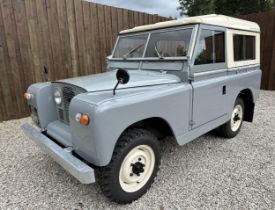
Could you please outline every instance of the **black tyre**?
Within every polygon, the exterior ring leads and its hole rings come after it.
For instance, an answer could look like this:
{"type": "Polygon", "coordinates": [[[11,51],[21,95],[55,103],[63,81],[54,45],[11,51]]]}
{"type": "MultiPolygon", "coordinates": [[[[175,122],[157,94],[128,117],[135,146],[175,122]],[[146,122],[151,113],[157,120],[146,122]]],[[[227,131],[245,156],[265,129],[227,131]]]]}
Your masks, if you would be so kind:
{"type": "Polygon", "coordinates": [[[218,133],[223,137],[228,138],[232,138],[236,136],[240,130],[243,122],[244,113],[245,109],[243,99],[239,97],[238,97],[235,102],[235,104],[231,115],[231,119],[229,121],[218,128],[218,133]]]}
{"type": "Polygon", "coordinates": [[[116,145],[111,162],[106,166],[100,168],[98,172],[99,176],[99,180],[98,181],[105,196],[111,200],[120,203],[130,203],[145,194],[152,184],[153,183],[159,169],[160,161],[160,150],[157,138],[149,131],[142,129],[130,129],[122,134],[116,145]]]}

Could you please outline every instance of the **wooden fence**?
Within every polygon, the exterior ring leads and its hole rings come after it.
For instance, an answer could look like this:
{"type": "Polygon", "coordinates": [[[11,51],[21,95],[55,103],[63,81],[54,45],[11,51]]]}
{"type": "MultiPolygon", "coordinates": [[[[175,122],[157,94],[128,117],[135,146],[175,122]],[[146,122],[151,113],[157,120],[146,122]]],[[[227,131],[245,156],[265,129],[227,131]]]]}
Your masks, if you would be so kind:
{"type": "MultiPolygon", "coordinates": [[[[49,73],[49,80],[53,80],[102,72],[105,70],[105,62],[106,56],[110,54],[119,31],[139,25],[153,23],[167,20],[167,18],[118,8],[111,7],[79,0],[0,0],[0,121],[22,117],[28,115],[28,110],[25,102],[23,98],[23,94],[29,85],[36,82],[41,82],[46,81],[43,72],[46,68],[49,73]]],[[[261,26],[261,67],[263,71],[262,84],[263,89],[275,90],[275,11],[261,13],[248,15],[239,17],[256,22],[261,26]]]]}
{"type": "Polygon", "coordinates": [[[275,10],[272,11],[259,13],[258,13],[241,16],[238,17],[240,18],[258,23],[260,27],[261,31],[261,60],[262,78],[261,87],[262,89],[271,90],[275,90],[275,10]]]}
{"type": "Polygon", "coordinates": [[[139,25],[153,23],[167,20],[167,18],[118,8],[111,7],[79,0],[1,0],[0,3],[0,110],[0,121],[22,117],[28,115],[26,103],[23,99],[23,94],[29,85],[35,82],[40,82],[45,81],[43,72],[46,68],[49,73],[49,79],[53,80],[76,76],[102,72],[105,68],[106,56],[110,54],[119,31],[139,25]]]}

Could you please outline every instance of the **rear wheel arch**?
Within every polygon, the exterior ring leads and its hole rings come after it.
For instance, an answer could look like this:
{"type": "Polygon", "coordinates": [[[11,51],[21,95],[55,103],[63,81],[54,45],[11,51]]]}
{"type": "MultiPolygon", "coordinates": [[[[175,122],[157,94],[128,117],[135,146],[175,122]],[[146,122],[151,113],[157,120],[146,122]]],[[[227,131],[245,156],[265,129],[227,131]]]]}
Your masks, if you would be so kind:
{"type": "Polygon", "coordinates": [[[253,94],[251,90],[249,89],[242,89],[244,90],[240,91],[237,97],[241,98],[244,102],[244,121],[251,122],[253,121],[254,112],[255,104],[253,94]]]}
{"type": "Polygon", "coordinates": [[[244,112],[245,108],[244,107],[244,102],[242,98],[238,96],[234,104],[234,107],[231,114],[230,113],[230,118],[227,122],[220,126],[219,126],[217,130],[220,135],[221,136],[227,138],[232,138],[236,136],[239,132],[241,128],[244,117],[244,112]]]}

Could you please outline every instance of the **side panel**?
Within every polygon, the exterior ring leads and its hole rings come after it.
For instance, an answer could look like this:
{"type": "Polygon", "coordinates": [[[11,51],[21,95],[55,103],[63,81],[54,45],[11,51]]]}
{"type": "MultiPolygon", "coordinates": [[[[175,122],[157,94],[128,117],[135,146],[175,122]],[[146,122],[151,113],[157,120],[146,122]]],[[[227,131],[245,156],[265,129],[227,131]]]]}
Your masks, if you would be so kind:
{"type": "MultiPolygon", "coordinates": [[[[225,92],[228,85],[226,82],[226,74],[224,77],[216,78],[215,77],[204,80],[192,80],[193,92],[193,99],[192,122],[192,130],[207,123],[226,115],[227,95],[225,92]]],[[[226,70],[226,41],[226,29],[221,27],[217,27],[205,25],[200,25],[199,30],[198,38],[196,44],[195,52],[192,59],[192,65],[191,67],[192,75],[199,74],[207,73],[210,71],[218,71],[222,69],[226,70]],[[224,51],[224,53],[217,51],[217,46],[221,47],[222,46],[217,44],[222,44],[224,51]],[[204,58],[205,54],[211,53],[212,62],[211,63],[208,57],[204,58]],[[220,60],[216,61],[216,57],[221,53],[220,60]],[[202,62],[196,63],[196,59],[202,62]],[[218,40],[217,38],[219,34],[220,38],[218,40]],[[222,61],[222,54],[224,59],[222,61]]]]}
{"type": "Polygon", "coordinates": [[[228,98],[228,93],[224,93],[224,88],[226,92],[229,85],[227,81],[227,77],[214,78],[207,80],[198,81],[192,83],[193,87],[193,121],[192,130],[202,125],[219,118],[227,114],[228,98]]]}
{"type": "Polygon", "coordinates": [[[262,71],[261,71],[259,66],[254,70],[245,72],[246,68],[241,69],[233,71],[234,72],[228,72],[228,76],[229,75],[227,80],[229,85],[228,86],[228,99],[229,103],[227,107],[227,112],[230,113],[232,112],[235,101],[237,97],[241,90],[248,89],[252,92],[253,100],[254,104],[259,97],[261,80],[262,71]]]}
{"type": "Polygon", "coordinates": [[[241,90],[248,89],[252,91],[254,102],[259,94],[261,72],[260,69],[246,72],[232,71],[225,77],[216,78],[219,82],[227,84],[227,103],[222,108],[226,114],[218,118],[208,122],[189,131],[189,115],[191,111],[192,87],[188,84],[167,85],[157,89],[145,89],[139,92],[135,89],[126,91],[118,90],[116,96],[112,96],[111,92],[80,94],[73,99],[70,106],[70,126],[74,150],[83,158],[97,166],[104,166],[110,162],[116,142],[123,131],[132,124],[141,120],[153,117],[159,117],[165,120],[171,127],[178,144],[182,145],[192,140],[222,124],[229,120],[231,112],[233,108],[235,100],[241,90]],[[82,126],[73,119],[77,112],[88,113],[91,118],[89,126],[82,126]]]}
{"type": "MultiPolygon", "coordinates": [[[[219,83],[220,84],[227,84],[226,96],[222,102],[217,103],[207,102],[213,104],[213,107],[201,106],[206,103],[203,101],[213,100],[217,99],[213,96],[205,95],[201,95],[202,99],[198,98],[196,102],[200,101],[203,104],[194,104],[194,108],[199,106],[203,111],[195,115],[200,122],[204,121],[208,121],[208,122],[196,127],[196,120],[195,123],[194,129],[188,132],[181,136],[177,136],[177,141],[182,145],[192,140],[221,125],[229,120],[234,106],[235,101],[237,97],[242,90],[249,89],[253,96],[253,102],[255,103],[259,95],[260,90],[261,72],[258,66],[257,70],[248,71],[248,69],[237,70],[228,72],[226,72],[227,76],[222,76],[215,79],[217,87],[219,83]],[[225,114],[217,118],[213,118],[212,114],[207,120],[208,115],[207,111],[212,109],[213,110],[222,110],[225,114]],[[220,104],[224,104],[221,107],[220,104]]],[[[209,82],[209,86],[211,86],[212,79],[207,80],[203,80],[206,88],[207,88],[207,82],[209,82]]]]}
{"type": "Polygon", "coordinates": [[[212,122],[218,122],[218,119],[228,119],[231,114],[235,100],[240,91],[244,89],[250,89],[256,96],[259,89],[261,74],[259,67],[259,50],[256,50],[255,60],[247,61],[235,62],[234,67],[231,65],[233,61],[233,34],[243,34],[250,35],[252,34],[256,36],[256,49],[259,49],[259,34],[242,31],[233,30],[220,27],[211,26],[202,24],[199,28],[198,38],[196,42],[196,46],[192,60],[191,71],[191,75],[193,90],[192,130],[208,124],[212,122]],[[224,37],[224,42],[221,42],[223,35],[224,37]],[[197,57],[199,62],[195,65],[197,57]],[[224,49],[224,54],[223,52],[219,50],[224,49]],[[220,58],[216,60],[217,56],[220,58]]]}
{"type": "Polygon", "coordinates": [[[73,143],[77,153],[81,156],[95,165],[102,166],[108,164],[111,159],[116,142],[123,131],[132,124],[141,120],[156,117],[164,119],[171,127],[175,136],[179,136],[182,135],[188,131],[189,113],[191,109],[190,105],[191,93],[191,85],[184,83],[167,85],[152,90],[148,89],[137,93],[122,94],[122,91],[118,90],[116,96],[113,96],[111,92],[107,93],[101,93],[110,99],[102,99],[102,102],[93,102],[94,98],[99,98],[99,93],[91,94],[80,94],[73,99],[70,106],[71,127],[73,138],[73,143]],[[87,113],[92,117],[88,128],[75,122],[74,117],[76,113],[82,111],[87,113]],[[87,98],[90,98],[90,103],[88,103],[87,98]]]}

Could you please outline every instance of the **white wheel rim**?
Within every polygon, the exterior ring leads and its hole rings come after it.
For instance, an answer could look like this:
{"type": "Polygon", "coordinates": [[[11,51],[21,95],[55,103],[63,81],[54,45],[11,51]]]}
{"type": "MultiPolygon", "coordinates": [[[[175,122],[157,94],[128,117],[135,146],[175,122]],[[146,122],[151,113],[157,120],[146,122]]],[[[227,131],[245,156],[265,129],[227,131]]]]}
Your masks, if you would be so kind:
{"type": "Polygon", "coordinates": [[[243,116],[243,111],[242,106],[238,104],[238,105],[235,106],[233,112],[232,111],[231,122],[231,128],[233,132],[236,132],[240,127],[242,122],[243,116]]]}
{"type": "Polygon", "coordinates": [[[141,145],[134,147],[127,155],[124,159],[121,165],[119,173],[119,181],[120,185],[124,191],[129,192],[135,192],[142,188],[147,182],[150,178],[153,172],[155,164],[155,156],[154,152],[150,146],[144,145],[141,145]],[[143,164],[143,172],[139,173],[139,176],[135,173],[133,171],[134,166],[131,164],[138,164],[139,166],[139,163],[143,164]]]}

